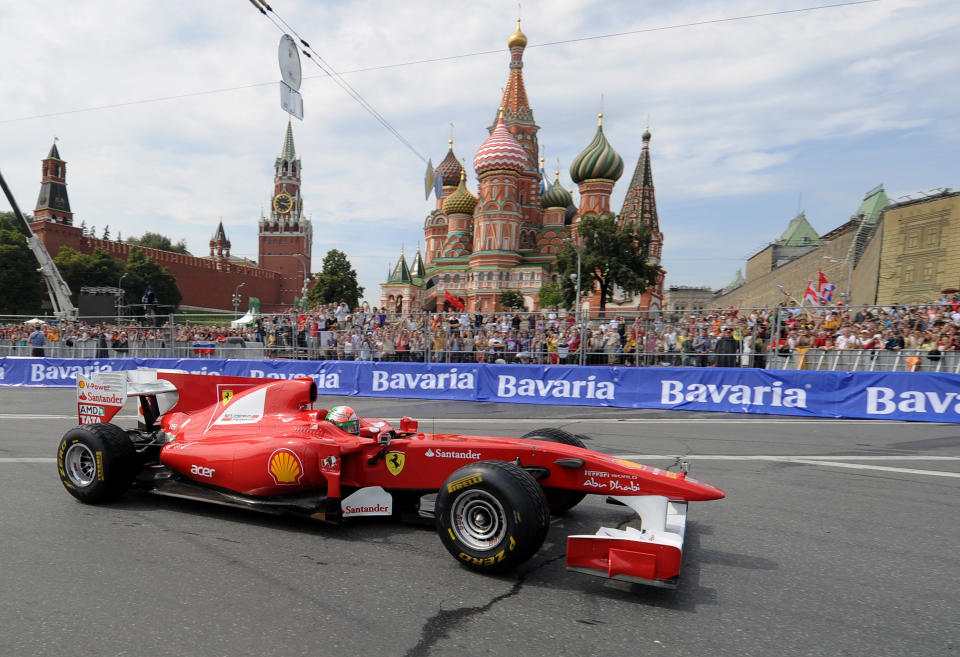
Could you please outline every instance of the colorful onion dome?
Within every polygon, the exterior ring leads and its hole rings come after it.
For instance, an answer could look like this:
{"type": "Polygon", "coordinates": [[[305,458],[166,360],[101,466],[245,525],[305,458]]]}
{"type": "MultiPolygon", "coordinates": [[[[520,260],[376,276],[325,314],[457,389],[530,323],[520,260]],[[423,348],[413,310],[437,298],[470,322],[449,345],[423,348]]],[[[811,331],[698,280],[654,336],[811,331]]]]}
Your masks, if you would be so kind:
{"type": "Polygon", "coordinates": [[[446,198],[441,209],[445,215],[458,214],[473,214],[478,199],[470,193],[466,186],[466,177],[465,172],[461,170],[461,175],[459,184],[457,189],[446,198]]]}
{"type": "Polygon", "coordinates": [[[555,180],[549,188],[540,199],[540,204],[542,208],[562,208],[566,209],[572,202],[572,195],[560,184],[559,177],[559,171],[557,171],[555,180]]]}
{"type": "Polygon", "coordinates": [[[570,168],[570,174],[573,181],[578,184],[588,179],[601,179],[615,181],[621,177],[623,170],[623,160],[610,145],[604,135],[602,128],[602,115],[600,113],[597,132],[590,144],[573,161],[570,168]]]}
{"type": "Polygon", "coordinates": [[[517,28],[514,34],[508,39],[508,47],[512,47],[516,46],[524,48],[527,44],[527,38],[520,28],[520,20],[518,17],[517,22],[517,28]]]}
{"type": "Polygon", "coordinates": [[[448,141],[449,147],[448,153],[440,164],[436,168],[436,175],[440,177],[442,182],[442,186],[456,186],[460,179],[462,165],[457,159],[452,149],[453,139],[448,141]]]}
{"type": "Polygon", "coordinates": [[[507,129],[503,120],[503,114],[501,110],[497,125],[475,155],[473,163],[478,176],[489,171],[501,170],[524,171],[528,165],[528,157],[526,152],[517,140],[507,129]]]}

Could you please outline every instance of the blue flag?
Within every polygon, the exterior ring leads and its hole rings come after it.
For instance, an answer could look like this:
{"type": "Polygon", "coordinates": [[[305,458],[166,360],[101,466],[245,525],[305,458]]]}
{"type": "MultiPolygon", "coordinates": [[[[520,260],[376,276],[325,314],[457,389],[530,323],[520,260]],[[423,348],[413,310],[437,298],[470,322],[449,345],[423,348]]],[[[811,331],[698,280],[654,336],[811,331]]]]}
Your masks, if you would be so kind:
{"type": "Polygon", "coordinates": [[[434,181],[434,185],[433,190],[434,188],[435,195],[438,200],[442,197],[442,176],[436,174],[434,181]]]}

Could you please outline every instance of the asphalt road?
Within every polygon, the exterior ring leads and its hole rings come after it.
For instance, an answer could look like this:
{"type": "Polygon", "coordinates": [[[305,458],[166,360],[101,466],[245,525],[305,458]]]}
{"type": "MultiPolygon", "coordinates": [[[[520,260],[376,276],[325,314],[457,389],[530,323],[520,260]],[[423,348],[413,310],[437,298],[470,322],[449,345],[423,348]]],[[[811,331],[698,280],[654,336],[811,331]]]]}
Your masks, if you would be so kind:
{"type": "Polygon", "coordinates": [[[110,506],[83,506],[62,490],[53,457],[61,434],[75,424],[73,390],[0,388],[0,592],[0,655],[149,655],[153,656],[330,655],[427,656],[516,655],[546,657],[597,655],[951,655],[960,653],[960,557],[960,425],[816,420],[670,412],[368,399],[348,400],[362,414],[396,420],[402,413],[421,418],[421,430],[516,436],[541,426],[559,426],[591,436],[588,447],[664,466],[681,454],[690,458],[693,476],[726,489],[726,500],[691,504],[680,588],[671,591],[608,581],[564,570],[565,537],[628,521],[631,512],[592,496],[552,526],[543,549],[520,570],[501,577],[480,576],[457,565],[431,529],[372,518],[339,527],[133,493],[110,506]]]}

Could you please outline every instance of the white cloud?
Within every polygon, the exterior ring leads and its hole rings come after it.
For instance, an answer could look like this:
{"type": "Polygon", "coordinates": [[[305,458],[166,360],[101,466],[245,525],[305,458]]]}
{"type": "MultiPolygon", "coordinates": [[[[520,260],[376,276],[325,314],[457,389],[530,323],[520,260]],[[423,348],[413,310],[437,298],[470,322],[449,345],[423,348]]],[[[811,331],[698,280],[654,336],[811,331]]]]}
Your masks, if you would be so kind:
{"type": "MultiPolygon", "coordinates": [[[[846,220],[866,189],[881,181],[898,190],[959,184],[956,158],[929,157],[936,144],[957,145],[960,92],[950,82],[957,73],[954,38],[960,19],[949,0],[874,3],[538,47],[540,43],[805,7],[797,0],[652,3],[539,0],[523,3],[523,28],[531,42],[525,54],[525,80],[551,172],[559,156],[564,184],[571,159],[590,141],[603,93],[606,133],[627,167],[612,201],[618,207],[641,145],[640,136],[650,116],[654,172],[670,282],[724,284],[740,264],[723,259],[781,231],[793,213],[788,204],[771,201],[805,194],[812,223],[823,232],[846,220]],[[734,216],[720,231],[706,231],[718,219],[689,200],[714,200],[734,216]]],[[[0,81],[0,166],[25,210],[31,208],[39,186],[39,163],[56,134],[68,166],[69,191],[77,220],[129,236],[151,230],[186,239],[191,250],[202,255],[221,216],[236,254],[256,257],[256,221],[271,192],[274,159],[279,153],[287,118],[279,108],[275,55],[280,32],[248,4],[233,0],[115,3],[63,1],[0,4],[0,55],[8,64],[0,81]],[[182,98],[149,103],[122,104],[176,95],[182,98]]],[[[514,28],[514,2],[400,3],[378,0],[331,4],[299,1],[274,6],[331,65],[342,71],[491,50],[496,54],[348,74],[344,77],[424,156],[438,162],[445,154],[450,122],[456,123],[454,152],[466,161],[472,186],[472,155],[485,137],[507,77],[506,39],[514,28]]],[[[423,163],[309,62],[304,60],[305,122],[294,121],[296,146],[303,163],[305,207],[315,223],[314,266],[334,246],[348,253],[371,299],[403,244],[411,255],[433,203],[422,200],[423,163]]]]}

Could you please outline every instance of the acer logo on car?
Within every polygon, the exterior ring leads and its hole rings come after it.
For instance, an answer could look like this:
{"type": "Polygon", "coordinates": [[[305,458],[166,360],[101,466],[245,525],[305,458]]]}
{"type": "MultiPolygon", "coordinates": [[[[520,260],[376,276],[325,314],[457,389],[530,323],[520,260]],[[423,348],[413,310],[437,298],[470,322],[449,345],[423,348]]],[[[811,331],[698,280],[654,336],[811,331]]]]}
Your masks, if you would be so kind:
{"type": "Polygon", "coordinates": [[[208,478],[212,478],[215,472],[214,468],[193,464],[190,469],[190,473],[194,475],[203,477],[208,478]]]}

